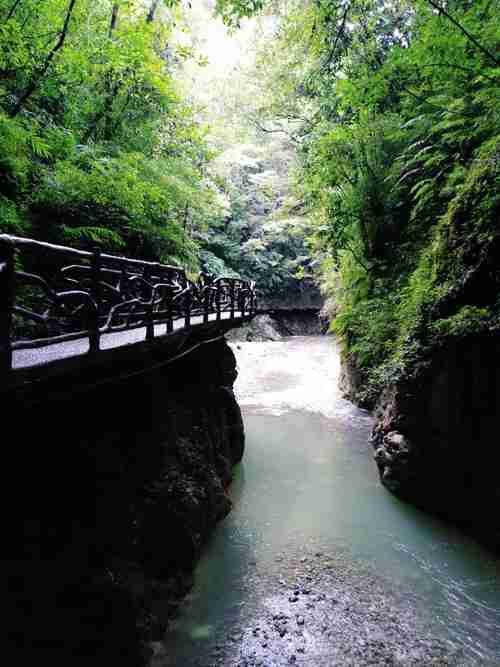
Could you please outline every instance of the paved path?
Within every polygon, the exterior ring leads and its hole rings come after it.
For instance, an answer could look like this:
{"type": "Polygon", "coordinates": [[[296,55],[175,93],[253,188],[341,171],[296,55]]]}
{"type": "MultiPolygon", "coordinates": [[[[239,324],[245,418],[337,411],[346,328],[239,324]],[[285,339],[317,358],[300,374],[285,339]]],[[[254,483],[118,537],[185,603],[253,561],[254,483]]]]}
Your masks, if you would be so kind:
{"type": "MultiPolygon", "coordinates": [[[[89,341],[88,337],[71,340],[38,348],[14,350],[12,365],[14,369],[20,369],[43,365],[49,362],[84,355],[89,351],[89,341]]],[[[144,341],[146,337],[146,326],[134,329],[118,332],[103,334],[100,339],[100,349],[108,350],[135,343],[144,341]]],[[[166,331],[166,324],[157,324],[154,328],[155,338],[169,335],[166,331]]],[[[174,332],[185,329],[185,321],[183,317],[173,321],[174,332]]],[[[191,317],[191,325],[203,324],[203,315],[191,317]]],[[[230,312],[223,312],[220,320],[230,320],[230,312]]],[[[234,312],[234,320],[241,320],[241,312],[234,312]]],[[[209,322],[216,322],[216,314],[209,314],[209,322]]]]}

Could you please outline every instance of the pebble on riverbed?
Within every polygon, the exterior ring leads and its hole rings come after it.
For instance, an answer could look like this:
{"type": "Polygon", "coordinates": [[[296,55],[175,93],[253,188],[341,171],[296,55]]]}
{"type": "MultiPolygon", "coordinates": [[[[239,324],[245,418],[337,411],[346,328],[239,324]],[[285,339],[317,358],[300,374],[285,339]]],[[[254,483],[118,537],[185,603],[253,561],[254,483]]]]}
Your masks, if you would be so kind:
{"type": "MultiPolygon", "coordinates": [[[[403,667],[436,667],[466,665],[470,667],[473,663],[464,663],[456,650],[428,636],[411,608],[396,598],[385,581],[345,560],[321,554],[315,556],[314,567],[310,570],[307,589],[303,586],[305,571],[297,570],[297,563],[284,561],[279,576],[270,574],[259,579],[260,605],[252,623],[246,630],[242,628],[241,641],[237,643],[228,641],[222,654],[218,654],[209,662],[199,662],[204,667],[284,667],[291,664],[301,667],[377,667],[382,664],[403,667]],[[286,589],[280,582],[286,582],[286,589]]],[[[297,562],[302,565],[307,561],[302,558],[297,562]]]]}

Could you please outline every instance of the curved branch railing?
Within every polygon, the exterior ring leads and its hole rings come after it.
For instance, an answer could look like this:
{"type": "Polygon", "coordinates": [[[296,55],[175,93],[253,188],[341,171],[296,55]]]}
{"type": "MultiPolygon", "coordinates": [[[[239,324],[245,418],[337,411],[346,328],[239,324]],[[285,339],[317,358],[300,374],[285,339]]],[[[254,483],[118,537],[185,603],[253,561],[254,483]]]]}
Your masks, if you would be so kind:
{"type": "Polygon", "coordinates": [[[240,319],[254,315],[256,311],[255,283],[239,279],[213,277],[203,273],[194,281],[189,279],[182,268],[101,253],[98,249],[90,252],[19,237],[0,235],[0,369],[9,370],[12,366],[12,354],[15,350],[41,347],[85,337],[89,338],[89,354],[99,352],[101,335],[145,327],[145,341],[155,338],[155,324],[165,324],[164,335],[174,332],[174,321],[182,319],[182,328],[191,327],[193,318],[203,323],[225,319],[240,319]]]}

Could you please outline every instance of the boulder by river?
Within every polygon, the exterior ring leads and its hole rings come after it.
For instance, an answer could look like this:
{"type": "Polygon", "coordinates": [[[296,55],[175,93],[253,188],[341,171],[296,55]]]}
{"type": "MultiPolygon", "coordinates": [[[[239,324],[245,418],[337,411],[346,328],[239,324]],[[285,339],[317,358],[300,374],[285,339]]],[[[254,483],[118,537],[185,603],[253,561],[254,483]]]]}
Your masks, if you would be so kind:
{"type": "Polygon", "coordinates": [[[277,341],[288,336],[300,336],[319,335],[327,332],[328,325],[322,314],[324,299],[319,290],[312,280],[306,279],[301,281],[297,280],[289,289],[287,293],[278,293],[271,295],[259,296],[258,307],[262,312],[243,326],[228,333],[227,338],[230,342],[246,341],[251,342],[277,341]]]}
{"type": "Polygon", "coordinates": [[[351,356],[344,355],[342,361],[341,386],[344,396],[364,407],[374,408],[374,424],[371,441],[382,483],[394,494],[427,510],[454,522],[496,551],[500,551],[500,523],[495,509],[500,504],[500,484],[497,477],[500,464],[500,448],[498,444],[498,402],[500,394],[500,370],[497,363],[500,353],[500,341],[497,334],[468,335],[432,351],[418,362],[410,375],[403,380],[387,385],[375,405],[365,402],[363,391],[366,379],[351,356]]]}
{"type": "Polygon", "coordinates": [[[278,310],[258,315],[238,329],[233,330],[227,334],[227,339],[231,342],[245,341],[251,342],[277,341],[288,336],[319,335],[323,333],[325,328],[318,310],[313,309],[278,310]]]}
{"type": "Polygon", "coordinates": [[[500,394],[500,369],[497,363],[500,353],[500,341],[496,335],[468,336],[437,351],[423,364],[413,379],[388,386],[382,395],[375,411],[375,424],[372,437],[376,460],[383,484],[398,495],[456,522],[494,548],[500,551],[500,523],[496,510],[500,504],[500,484],[498,478],[500,463],[500,448],[498,444],[498,402],[500,394]]]}

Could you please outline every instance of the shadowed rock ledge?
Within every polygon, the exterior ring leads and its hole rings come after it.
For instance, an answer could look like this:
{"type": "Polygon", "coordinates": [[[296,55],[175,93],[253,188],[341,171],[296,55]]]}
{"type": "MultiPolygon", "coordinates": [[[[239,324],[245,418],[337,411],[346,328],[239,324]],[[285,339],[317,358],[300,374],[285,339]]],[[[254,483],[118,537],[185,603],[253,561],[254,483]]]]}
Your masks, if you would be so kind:
{"type": "Polygon", "coordinates": [[[325,332],[325,327],[319,316],[318,310],[299,310],[291,310],[285,309],[257,315],[249,322],[238,328],[231,331],[226,338],[232,342],[247,341],[252,342],[277,341],[289,336],[319,335],[325,332]]]}
{"type": "MultiPolygon", "coordinates": [[[[498,363],[500,352],[500,340],[497,333],[468,336],[447,344],[420,361],[411,377],[387,386],[380,397],[374,412],[375,422],[372,437],[375,458],[382,482],[389,490],[404,499],[456,523],[496,551],[500,551],[500,524],[496,510],[500,503],[498,419],[500,400],[500,370],[498,363]]],[[[355,399],[364,379],[348,357],[344,362],[342,386],[348,398],[355,399]]]]}
{"type": "Polygon", "coordinates": [[[10,400],[5,413],[15,426],[16,438],[13,467],[22,477],[22,492],[18,492],[13,515],[16,547],[10,562],[10,594],[13,602],[11,641],[22,661],[46,658],[50,664],[92,665],[99,664],[142,665],[149,659],[148,641],[160,637],[181,596],[189,589],[191,573],[203,545],[216,524],[232,507],[225,490],[232,478],[231,469],[243,456],[244,438],[241,414],[231,389],[236,376],[235,357],[223,338],[203,345],[181,359],[145,373],[100,384],[73,395],[70,384],[65,396],[36,391],[10,400]]]}
{"type": "Polygon", "coordinates": [[[497,335],[469,337],[435,353],[413,382],[389,386],[382,395],[375,413],[376,421],[372,437],[376,460],[384,485],[395,493],[460,524],[467,530],[494,548],[500,551],[500,524],[496,510],[500,502],[500,484],[498,474],[500,463],[500,449],[498,445],[498,412],[500,396],[500,369],[497,363],[500,352],[500,342],[497,335]]]}

